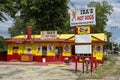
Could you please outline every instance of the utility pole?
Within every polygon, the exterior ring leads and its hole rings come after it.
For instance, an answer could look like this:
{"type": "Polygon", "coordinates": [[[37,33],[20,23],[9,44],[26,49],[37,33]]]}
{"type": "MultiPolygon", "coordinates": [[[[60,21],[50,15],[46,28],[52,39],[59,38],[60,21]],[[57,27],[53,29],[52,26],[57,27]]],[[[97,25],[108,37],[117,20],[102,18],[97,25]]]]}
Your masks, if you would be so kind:
{"type": "Polygon", "coordinates": [[[111,40],[112,46],[111,45],[112,49],[112,54],[114,54],[114,42],[113,38],[114,40],[113,35],[112,29],[119,28],[116,26],[114,27],[110,27],[111,36],[111,40]]]}

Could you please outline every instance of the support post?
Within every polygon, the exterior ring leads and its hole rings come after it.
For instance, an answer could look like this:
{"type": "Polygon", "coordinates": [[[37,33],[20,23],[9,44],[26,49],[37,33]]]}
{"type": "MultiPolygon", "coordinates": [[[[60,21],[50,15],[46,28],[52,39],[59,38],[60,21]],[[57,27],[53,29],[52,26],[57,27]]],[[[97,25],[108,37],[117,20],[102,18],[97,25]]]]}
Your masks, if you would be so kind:
{"type": "Polygon", "coordinates": [[[75,70],[77,74],[78,69],[77,71],[77,61],[76,59],[75,66],[75,70]]]}
{"type": "Polygon", "coordinates": [[[90,70],[92,73],[93,69],[93,60],[91,58],[91,62],[90,60],[91,63],[90,70]]]}
{"type": "Polygon", "coordinates": [[[84,72],[84,59],[82,62],[83,74],[84,72]]]}

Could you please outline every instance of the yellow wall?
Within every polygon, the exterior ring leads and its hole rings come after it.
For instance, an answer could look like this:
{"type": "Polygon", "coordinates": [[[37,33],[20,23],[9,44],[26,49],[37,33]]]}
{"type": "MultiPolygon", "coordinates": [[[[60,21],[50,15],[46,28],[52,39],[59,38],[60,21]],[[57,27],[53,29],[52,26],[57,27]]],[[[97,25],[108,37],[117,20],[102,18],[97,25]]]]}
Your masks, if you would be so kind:
{"type": "MultiPolygon", "coordinates": [[[[17,44],[13,43],[14,44],[8,44],[8,55],[12,55],[13,53],[13,48],[14,46],[18,46],[19,47],[18,52],[18,54],[27,54],[26,47],[29,47],[27,46],[32,47],[32,51],[31,54],[38,56],[42,56],[42,51],[37,51],[37,46],[39,45],[43,46],[47,46],[48,44],[52,44],[53,46],[53,51],[47,51],[47,56],[55,56],[55,48],[58,47],[62,47],[62,56],[71,56],[72,55],[72,51],[70,48],[70,52],[65,52],[64,49],[64,45],[70,45],[71,47],[72,44],[58,43],[28,43],[20,44],[22,43],[17,44]]],[[[102,60],[104,52],[103,54],[103,51],[100,52],[96,51],[95,46],[98,44],[94,44],[93,47],[93,57],[96,57],[97,60],[102,60]]],[[[104,46],[100,44],[99,44],[97,45],[104,46]]]]}
{"type": "MultiPolygon", "coordinates": [[[[43,47],[43,46],[47,46],[48,44],[52,44],[53,46],[53,51],[47,51],[47,56],[55,56],[56,55],[55,52],[55,48],[58,47],[62,47],[66,44],[62,43],[26,43],[22,44],[22,43],[17,44],[19,43],[14,44],[16,43],[10,43],[12,44],[8,44],[8,55],[12,55],[13,53],[13,48],[14,46],[18,46],[19,48],[17,53],[20,54],[27,54],[27,49],[26,51],[26,47],[32,47],[32,51],[33,52],[29,53],[28,54],[32,54],[38,56],[42,56],[42,51],[37,51],[37,46],[40,45],[43,47]]],[[[70,52],[64,52],[64,50],[62,50],[63,52],[62,51],[62,56],[71,56],[71,49],[70,52]]]]}
{"type": "Polygon", "coordinates": [[[103,58],[104,53],[103,49],[103,45],[99,44],[95,44],[97,45],[93,45],[93,57],[94,57],[98,60],[102,60],[103,58]],[[102,46],[101,51],[97,51],[96,48],[97,46],[101,46],[101,48],[102,46]]]}
{"type": "Polygon", "coordinates": [[[12,55],[12,44],[10,45],[8,45],[8,51],[7,49],[8,55],[12,55]]]}
{"type": "Polygon", "coordinates": [[[95,56],[97,60],[102,60],[103,58],[103,52],[94,52],[93,55],[94,58],[95,56]]]}

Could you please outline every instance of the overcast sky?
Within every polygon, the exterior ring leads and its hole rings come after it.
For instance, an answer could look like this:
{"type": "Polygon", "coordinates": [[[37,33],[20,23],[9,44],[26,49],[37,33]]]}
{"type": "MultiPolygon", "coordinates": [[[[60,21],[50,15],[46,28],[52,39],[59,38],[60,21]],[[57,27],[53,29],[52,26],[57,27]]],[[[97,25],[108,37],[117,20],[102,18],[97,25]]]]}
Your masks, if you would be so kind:
{"type": "MultiPolygon", "coordinates": [[[[108,28],[106,28],[109,32],[110,30],[109,26],[110,27],[117,27],[115,26],[119,27],[119,28],[112,28],[113,36],[116,40],[113,41],[118,42],[120,43],[120,34],[119,36],[120,32],[120,29],[119,30],[120,27],[120,0],[105,0],[106,1],[110,2],[108,3],[112,5],[114,10],[111,16],[108,16],[109,20],[107,23],[108,23],[106,27],[108,28]]],[[[72,9],[76,8],[80,9],[78,8],[83,8],[87,7],[87,4],[92,1],[98,1],[99,2],[104,0],[71,0],[70,1],[68,4],[68,6],[72,9]]],[[[4,23],[0,22],[0,35],[5,36],[3,37],[7,38],[11,36],[8,34],[8,28],[12,26],[13,22],[13,21],[10,17],[6,23],[4,23]]]]}
{"type": "Polygon", "coordinates": [[[102,2],[103,1],[108,1],[110,5],[114,6],[113,7],[113,11],[114,10],[112,13],[112,15],[108,16],[109,21],[107,22],[106,29],[108,31],[112,31],[112,35],[113,33],[112,37],[114,42],[120,43],[120,0],[71,0],[68,5],[71,9],[79,8],[77,9],[82,8],[88,7],[87,6],[87,4],[92,1],[102,2]],[[114,28],[109,28],[112,27],[114,28]]]}

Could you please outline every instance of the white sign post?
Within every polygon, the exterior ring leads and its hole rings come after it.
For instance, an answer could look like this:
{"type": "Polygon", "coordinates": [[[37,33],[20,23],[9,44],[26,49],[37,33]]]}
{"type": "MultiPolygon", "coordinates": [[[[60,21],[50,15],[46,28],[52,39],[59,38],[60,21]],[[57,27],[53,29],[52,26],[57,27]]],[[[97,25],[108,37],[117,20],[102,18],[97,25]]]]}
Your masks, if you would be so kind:
{"type": "Polygon", "coordinates": [[[83,35],[75,35],[75,43],[78,45],[75,45],[75,53],[78,54],[92,54],[92,48],[91,44],[90,44],[92,40],[91,39],[91,35],[89,34],[85,34],[83,35]]]}
{"type": "Polygon", "coordinates": [[[91,35],[90,34],[86,34],[82,35],[77,34],[76,36],[75,34],[75,43],[91,43],[91,35]]]}
{"type": "Polygon", "coordinates": [[[90,8],[85,8],[73,10],[70,10],[70,25],[73,26],[86,25],[95,25],[96,23],[95,10],[95,8],[93,7],[88,7],[90,8]]]}
{"type": "Polygon", "coordinates": [[[92,48],[91,47],[93,46],[89,45],[75,45],[75,53],[78,54],[91,54],[92,52],[92,48]]]}

